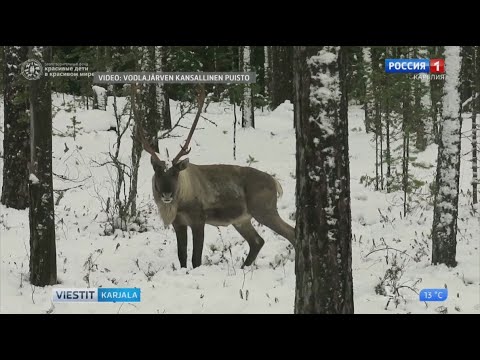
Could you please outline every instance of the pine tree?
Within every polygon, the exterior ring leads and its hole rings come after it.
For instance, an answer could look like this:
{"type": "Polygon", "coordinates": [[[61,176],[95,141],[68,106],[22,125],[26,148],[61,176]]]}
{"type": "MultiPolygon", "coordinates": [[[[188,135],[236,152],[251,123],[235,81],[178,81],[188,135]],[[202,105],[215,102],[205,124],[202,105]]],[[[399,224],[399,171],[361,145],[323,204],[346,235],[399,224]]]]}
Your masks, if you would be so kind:
{"type": "Polygon", "coordinates": [[[4,131],[3,152],[4,156],[3,173],[3,184],[1,198],[1,203],[8,207],[19,209],[24,209],[29,206],[28,183],[29,174],[27,165],[30,160],[30,126],[27,111],[29,107],[28,95],[26,92],[26,84],[27,80],[21,75],[21,66],[23,62],[27,60],[27,56],[28,48],[23,46],[5,46],[4,51],[4,66],[2,70],[4,74],[4,131]]]}
{"type": "Polygon", "coordinates": [[[271,46],[271,65],[270,98],[270,107],[274,109],[287,100],[293,101],[293,70],[292,63],[293,59],[292,48],[291,46],[271,46]]]}
{"type": "MultiPolygon", "coordinates": [[[[35,149],[31,154],[29,185],[30,203],[29,213],[30,227],[30,281],[32,285],[41,286],[57,284],[56,250],[52,171],[52,113],[51,86],[49,77],[42,76],[37,80],[30,80],[29,87],[31,132],[31,149],[35,149]]],[[[51,47],[29,47],[29,57],[37,59],[46,63],[51,62],[51,47]]]]}
{"type": "Polygon", "coordinates": [[[295,108],[297,151],[297,185],[296,260],[295,264],[296,284],[295,313],[354,313],[351,260],[351,222],[348,135],[348,119],[346,85],[346,56],[344,48],[328,46],[322,47],[295,47],[294,71],[296,95],[295,108]]]}
{"type": "Polygon", "coordinates": [[[461,109],[459,89],[460,81],[459,77],[461,64],[460,47],[456,46],[445,47],[445,61],[446,75],[443,100],[443,110],[439,136],[436,183],[434,206],[434,215],[432,233],[432,264],[445,264],[451,267],[456,266],[456,245],[460,164],[461,140],[461,109]]]}

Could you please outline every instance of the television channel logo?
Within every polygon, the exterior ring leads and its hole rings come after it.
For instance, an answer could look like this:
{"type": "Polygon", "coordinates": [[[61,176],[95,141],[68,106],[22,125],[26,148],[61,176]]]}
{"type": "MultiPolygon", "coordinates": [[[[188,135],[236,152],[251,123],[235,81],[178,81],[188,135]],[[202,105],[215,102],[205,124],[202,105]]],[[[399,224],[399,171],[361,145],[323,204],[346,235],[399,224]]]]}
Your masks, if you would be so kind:
{"type": "Polygon", "coordinates": [[[52,302],[110,302],[114,303],[123,302],[140,302],[141,296],[141,292],[139,288],[52,288],[52,302]]]}
{"type": "Polygon", "coordinates": [[[445,74],[445,63],[444,59],[385,59],[385,73],[420,73],[441,74],[445,74]]]}

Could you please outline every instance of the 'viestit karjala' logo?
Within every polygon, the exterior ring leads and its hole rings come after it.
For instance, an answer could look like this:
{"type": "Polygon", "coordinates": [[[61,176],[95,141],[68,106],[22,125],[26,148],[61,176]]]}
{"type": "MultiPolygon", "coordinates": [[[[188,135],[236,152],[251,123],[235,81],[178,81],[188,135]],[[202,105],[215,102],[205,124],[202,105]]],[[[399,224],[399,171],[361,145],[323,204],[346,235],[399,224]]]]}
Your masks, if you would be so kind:
{"type": "Polygon", "coordinates": [[[21,71],[22,75],[28,80],[38,80],[41,76],[43,73],[43,67],[40,61],[39,61],[35,59],[29,59],[22,64],[21,71]]]}

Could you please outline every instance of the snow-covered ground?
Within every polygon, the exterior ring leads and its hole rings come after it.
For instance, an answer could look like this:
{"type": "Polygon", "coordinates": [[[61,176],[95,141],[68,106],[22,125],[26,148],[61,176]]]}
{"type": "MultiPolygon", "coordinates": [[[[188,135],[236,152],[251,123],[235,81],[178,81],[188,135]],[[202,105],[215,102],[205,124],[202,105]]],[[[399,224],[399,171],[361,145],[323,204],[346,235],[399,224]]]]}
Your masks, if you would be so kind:
{"type": "MultiPolygon", "coordinates": [[[[189,243],[189,270],[179,269],[173,228],[164,228],[154,206],[151,190],[152,170],[148,154],[143,154],[139,172],[138,206],[143,215],[144,232],[119,230],[113,235],[103,236],[106,217],[100,205],[112,192],[111,179],[115,173],[95,164],[106,160],[106,152],[114,147],[115,133],[108,130],[115,121],[110,97],[107,112],[81,109],[66,111],[60,95],[53,95],[54,109],[53,168],[55,173],[77,181],[71,182],[54,176],[54,190],[80,186],[65,192],[55,209],[59,287],[140,287],[142,292],[141,302],[129,304],[95,303],[51,303],[52,287],[39,288],[31,286],[28,281],[29,237],[28,210],[18,211],[0,206],[0,313],[293,313],[295,287],[294,256],[287,241],[261,225],[254,224],[266,242],[253,267],[245,272],[240,269],[241,259],[248,251],[248,245],[233,228],[206,227],[203,266],[191,270],[191,239],[189,243]],[[79,123],[74,140],[71,125],[73,115],[79,123]]],[[[458,267],[430,266],[431,250],[430,231],[434,211],[425,198],[417,203],[405,219],[402,215],[402,194],[374,191],[360,182],[362,175],[374,176],[375,149],[372,137],[364,132],[363,113],[359,106],[351,106],[349,112],[352,216],[353,220],[353,266],[355,313],[434,313],[446,310],[450,313],[480,313],[480,227],[478,215],[472,215],[470,188],[471,169],[468,155],[462,159],[461,190],[457,255],[458,267]],[[449,299],[443,303],[421,303],[414,290],[445,287],[449,289],[449,299]],[[399,289],[397,296],[391,293],[393,288],[399,289]]],[[[256,129],[237,129],[236,160],[233,159],[233,111],[228,104],[210,104],[205,116],[214,123],[201,120],[192,142],[191,162],[198,164],[225,163],[247,165],[249,157],[253,158],[252,166],[275,175],[283,186],[284,194],[279,201],[280,216],[293,225],[295,206],[295,134],[293,128],[293,105],[287,101],[271,113],[256,111],[256,129]]],[[[436,146],[432,145],[415,160],[424,167],[410,166],[416,178],[427,182],[420,191],[426,195],[435,171],[436,146]]],[[[173,153],[184,139],[187,129],[178,127],[172,134],[181,136],[163,140],[161,146],[173,153]]],[[[129,163],[131,139],[128,131],[121,152],[123,161],[129,163]]],[[[179,115],[178,104],[171,102],[173,122],[179,115]]],[[[463,154],[471,150],[467,139],[462,142],[463,154]]],[[[184,118],[182,125],[189,126],[194,114],[184,118]]],[[[0,104],[0,123],[3,129],[3,100],[0,104]]],[[[464,119],[464,130],[470,129],[470,119],[464,119]]],[[[72,96],[65,96],[66,102],[73,102],[72,96]]],[[[119,109],[127,100],[120,98],[119,109]]],[[[3,167],[3,157],[0,161],[0,171],[3,167]]]]}

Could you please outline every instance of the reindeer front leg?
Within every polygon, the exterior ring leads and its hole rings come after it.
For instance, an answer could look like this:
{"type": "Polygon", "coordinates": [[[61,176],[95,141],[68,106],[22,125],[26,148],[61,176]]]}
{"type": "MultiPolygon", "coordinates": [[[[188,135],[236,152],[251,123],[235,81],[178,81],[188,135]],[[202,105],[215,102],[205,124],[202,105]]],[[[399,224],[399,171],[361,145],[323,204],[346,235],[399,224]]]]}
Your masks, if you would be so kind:
{"type": "Polygon", "coordinates": [[[191,225],[193,237],[193,249],[192,262],[193,268],[195,268],[199,266],[201,266],[202,255],[204,240],[204,228],[205,224],[199,224],[195,225],[191,225]]]}
{"type": "Polygon", "coordinates": [[[180,262],[180,266],[183,268],[187,268],[187,226],[179,224],[174,222],[173,225],[176,233],[177,241],[177,247],[178,257],[180,262]]]}

